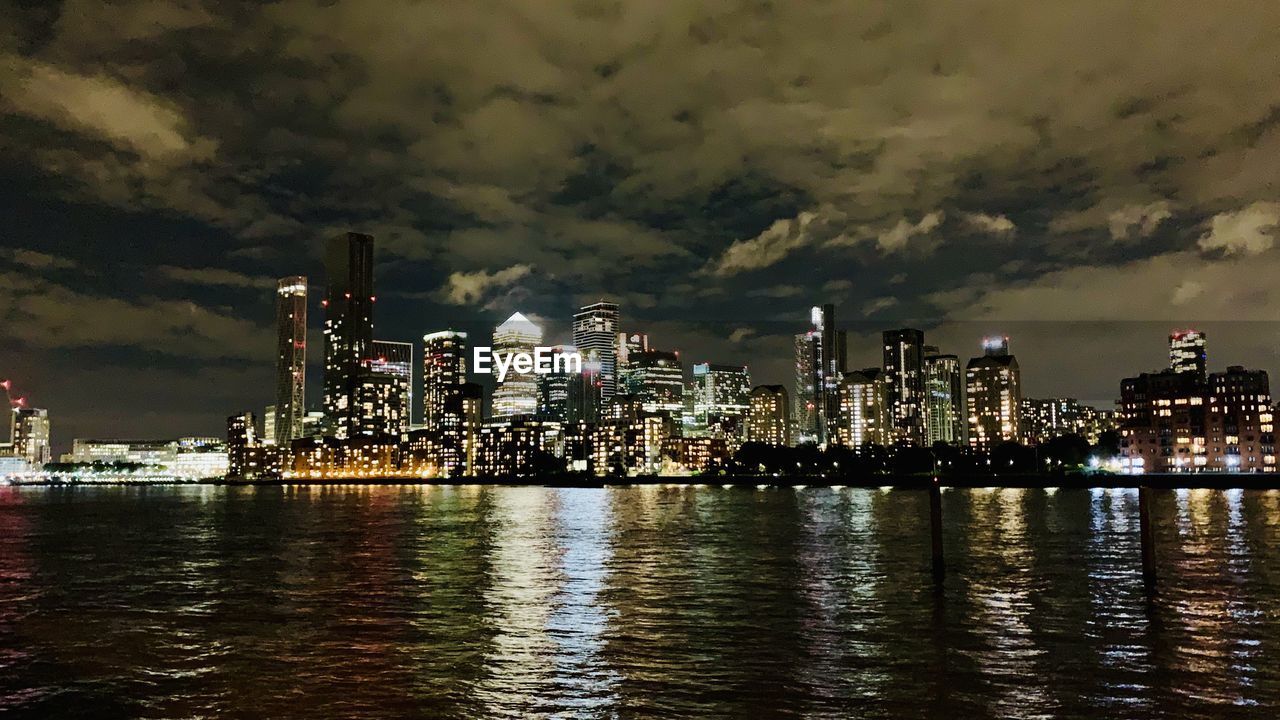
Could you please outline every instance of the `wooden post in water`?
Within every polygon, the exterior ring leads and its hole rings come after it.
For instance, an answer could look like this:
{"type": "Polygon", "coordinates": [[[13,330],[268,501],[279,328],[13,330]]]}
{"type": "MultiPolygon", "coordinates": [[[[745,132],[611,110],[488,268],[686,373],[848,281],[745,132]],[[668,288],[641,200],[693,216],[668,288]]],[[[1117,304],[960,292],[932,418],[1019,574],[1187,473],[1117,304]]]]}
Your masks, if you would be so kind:
{"type": "Polygon", "coordinates": [[[1152,491],[1150,487],[1139,486],[1139,511],[1142,565],[1144,584],[1148,593],[1154,593],[1156,589],[1157,577],[1155,557],[1155,541],[1154,524],[1151,517],[1152,491]]]}
{"type": "Polygon", "coordinates": [[[942,517],[941,494],[938,478],[934,478],[929,490],[930,496],[931,545],[932,549],[932,572],[934,581],[940,590],[942,585],[945,572],[942,535],[942,517]]]}

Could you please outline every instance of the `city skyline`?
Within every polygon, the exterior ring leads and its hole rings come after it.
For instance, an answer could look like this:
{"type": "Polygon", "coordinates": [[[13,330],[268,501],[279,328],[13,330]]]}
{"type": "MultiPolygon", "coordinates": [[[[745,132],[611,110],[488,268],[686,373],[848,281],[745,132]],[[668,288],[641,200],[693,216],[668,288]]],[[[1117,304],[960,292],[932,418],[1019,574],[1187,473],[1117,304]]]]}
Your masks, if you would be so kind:
{"type": "MultiPolygon", "coordinates": [[[[612,13],[565,7],[511,35],[518,6],[425,8],[394,3],[373,16],[347,1],[317,6],[287,2],[264,8],[177,7],[163,13],[144,3],[102,9],[19,3],[0,10],[0,206],[10,220],[0,257],[0,371],[53,416],[60,449],[74,436],[218,434],[226,408],[266,406],[260,390],[275,378],[272,286],[283,276],[322,277],[326,238],[351,228],[380,238],[378,338],[408,340],[453,326],[479,336],[518,309],[564,340],[570,312],[604,297],[619,304],[625,320],[695,362],[750,363],[757,382],[791,385],[795,319],[813,305],[837,304],[853,367],[871,367],[883,329],[919,327],[946,352],[967,357],[975,338],[998,333],[1014,337],[1030,397],[1073,396],[1096,405],[1114,401],[1119,378],[1163,364],[1155,340],[1176,327],[1195,326],[1215,339],[1209,363],[1280,371],[1280,295],[1269,279],[1280,267],[1274,241],[1280,213],[1273,180],[1280,60],[1263,51],[1280,8],[1260,2],[1237,14],[1194,3],[1133,9],[1098,3],[1071,14],[1046,6],[966,12],[944,7],[679,6],[668,13],[624,2],[612,13]],[[419,27],[409,54],[377,41],[419,27]]],[[[310,322],[311,377],[324,342],[310,322]]]]}

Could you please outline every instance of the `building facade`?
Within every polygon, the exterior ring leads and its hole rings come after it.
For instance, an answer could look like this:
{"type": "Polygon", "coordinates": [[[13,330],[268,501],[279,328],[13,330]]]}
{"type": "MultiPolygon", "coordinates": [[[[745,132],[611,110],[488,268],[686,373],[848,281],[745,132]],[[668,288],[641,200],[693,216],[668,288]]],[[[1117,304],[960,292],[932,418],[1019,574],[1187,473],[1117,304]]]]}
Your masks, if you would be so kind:
{"type": "Polygon", "coordinates": [[[878,368],[869,368],[859,371],[846,373],[840,384],[840,410],[836,441],[846,447],[857,449],[870,445],[891,445],[895,437],[888,400],[888,386],[884,373],[878,368]]]}
{"type": "Polygon", "coordinates": [[[359,378],[367,369],[373,350],[373,305],[375,301],[373,286],[373,236],[357,233],[345,233],[329,240],[326,256],[326,296],[323,302],[325,313],[324,336],[325,345],[324,410],[331,432],[338,438],[349,437],[356,422],[354,398],[359,378]]]}
{"type": "MultiPolygon", "coordinates": [[[[496,420],[519,418],[532,418],[537,412],[538,391],[536,377],[532,372],[519,373],[511,369],[503,380],[498,382],[493,395],[492,417],[496,420]]],[[[493,352],[502,354],[515,353],[533,354],[535,347],[542,343],[542,329],[517,311],[494,330],[492,342],[493,352]]]]}
{"type": "Polygon", "coordinates": [[[467,380],[467,333],[459,331],[446,330],[423,335],[423,404],[422,423],[425,430],[440,431],[444,428],[446,407],[467,380]]]}
{"type": "Polygon", "coordinates": [[[966,395],[969,443],[972,448],[988,451],[1003,442],[1020,440],[1020,416],[1022,395],[1020,370],[1015,356],[1009,354],[1007,338],[989,339],[983,341],[985,355],[970,360],[966,367],[966,395]]]}
{"type": "Polygon", "coordinates": [[[925,440],[929,446],[939,443],[962,445],[967,443],[967,425],[965,421],[964,374],[957,356],[939,353],[936,347],[927,346],[924,361],[925,387],[926,398],[925,407],[926,435],[925,440]]]}
{"type": "Polygon", "coordinates": [[[751,385],[749,369],[745,366],[699,363],[692,366],[692,413],[694,426],[714,437],[739,438],[745,433],[745,420],[750,403],[751,385]]]}
{"type": "Polygon", "coordinates": [[[920,330],[905,328],[884,332],[882,337],[884,378],[893,442],[909,445],[923,445],[926,441],[925,417],[927,400],[925,391],[926,383],[924,367],[924,334],[920,330]]]}
{"type": "Polygon", "coordinates": [[[600,365],[601,396],[604,401],[608,401],[617,392],[618,374],[618,364],[619,306],[614,303],[602,301],[581,307],[574,316],[572,326],[573,343],[584,358],[593,355],[600,365]]]}
{"type": "Polygon", "coordinates": [[[781,385],[759,385],[752,389],[749,399],[746,438],[748,442],[754,442],[774,446],[789,446],[791,442],[790,432],[791,426],[790,412],[791,408],[785,387],[781,385]]]}
{"type": "Polygon", "coordinates": [[[285,445],[293,439],[302,435],[302,420],[306,411],[305,400],[307,331],[307,278],[303,276],[292,276],[278,280],[276,297],[277,360],[275,404],[271,419],[272,432],[266,435],[274,444],[285,445]]]}

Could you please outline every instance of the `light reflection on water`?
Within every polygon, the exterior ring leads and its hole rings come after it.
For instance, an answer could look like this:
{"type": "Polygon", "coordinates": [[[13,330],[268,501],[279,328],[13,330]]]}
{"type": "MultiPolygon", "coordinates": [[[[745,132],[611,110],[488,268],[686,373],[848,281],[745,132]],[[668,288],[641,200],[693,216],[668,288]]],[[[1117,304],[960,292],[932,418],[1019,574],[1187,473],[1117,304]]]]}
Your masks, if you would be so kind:
{"type": "Polygon", "coordinates": [[[1220,717],[1250,712],[1267,718],[1280,702],[1280,492],[1187,490],[1155,493],[1160,595],[1149,603],[1141,586],[1136,490],[949,490],[943,495],[948,576],[937,593],[929,575],[928,498],[923,492],[844,488],[635,487],[621,488],[291,486],[283,488],[0,488],[0,713],[16,717],[184,717],[220,715],[286,717],[916,717],[1220,717]]]}

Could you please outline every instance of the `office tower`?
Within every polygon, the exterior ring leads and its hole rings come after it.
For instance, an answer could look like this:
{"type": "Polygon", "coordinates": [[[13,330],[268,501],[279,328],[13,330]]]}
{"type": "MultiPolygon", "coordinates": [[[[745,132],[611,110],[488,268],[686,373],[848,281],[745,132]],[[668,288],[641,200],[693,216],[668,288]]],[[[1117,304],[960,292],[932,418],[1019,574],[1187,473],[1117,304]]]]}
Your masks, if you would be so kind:
{"type": "Polygon", "coordinates": [[[966,383],[969,444],[976,449],[989,450],[1002,442],[1019,440],[1021,396],[1020,371],[1015,356],[1008,354],[1008,338],[987,338],[983,340],[984,355],[970,360],[966,368],[966,383]]]}
{"type": "MultiPolygon", "coordinates": [[[[537,375],[538,401],[536,419],[544,421],[567,422],[570,415],[570,402],[571,386],[581,382],[581,371],[570,371],[563,368],[553,368],[552,372],[537,375]]],[[[552,348],[552,352],[567,354],[580,352],[574,345],[560,345],[552,348]]],[[[595,358],[595,350],[591,354],[595,358]]]]}
{"type": "Polygon", "coordinates": [[[750,394],[747,422],[747,441],[774,446],[790,446],[790,405],[785,387],[781,385],[761,385],[755,387],[750,394]]]}
{"type": "Polygon", "coordinates": [[[646,333],[635,332],[633,333],[619,333],[616,362],[618,376],[616,394],[621,393],[636,394],[638,390],[631,378],[630,369],[630,356],[637,353],[649,351],[649,339],[646,333]]]}
{"type": "Polygon", "coordinates": [[[1209,391],[1207,421],[1206,465],[1209,470],[1228,472],[1263,472],[1272,473],[1276,471],[1275,439],[1268,374],[1261,370],[1251,371],[1239,366],[1229,366],[1225,372],[1210,374],[1207,379],[1209,391]]]}
{"type": "Polygon", "coordinates": [[[925,413],[926,421],[926,443],[931,446],[939,442],[950,444],[964,444],[966,427],[963,389],[964,381],[959,361],[956,355],[940,354],[935,346],[925,346],[924,368],[926,399],[925,413]]]}
{"type": "Polygon", "coordinates": [[[890,417],[888,398],[888,386],[884,378],[884,372],[878,368],[870,368],[844,374],[839,387],[839,412],[834,441],[846,447],[860,449],[868,445],[889,445],[894,437],[890,417]]]}
{"type": "Polygon", "coordinates": [[[602,365],[593,351],[584,355],[581,373],[571,379],[567,389],[567,422],[595,424],[599,422],[603,405],[603,383],[601,379],[602,365]]]}
{"type": "Polygon", "coordinates": [[[458,331],[447,330],[423,335],[423,426],[430,431],[441,431],[445,407],[467,380],[467,333],[458,331]]]}
{"type": "Polygon", "coordinates": [[[911,445],[922,445],[926,441],[925,422],[926,404],[924,362],[924,336],[921,330],[905,328],[883,332],[883,360],[893,442],[911,445]]]}
{"type": "Polygon", "coordinates": [[[1202,332],[1192,329],[1172,332],[1169,336],[1170,368],[1173,372],[1184,373],[1191,373],[1203,383],[1207,377],[1206,336],[1202,332]]]}
{"type": "Polygon", "coordinates": [[[745,430],[745,418],[750,403],[751,383],[747,366],[698,363],[693,366],[693,394],[692,412],[695,425],[710,432],[714,437],[739,437],[745,430]]]}
{"type": "Polygon", "coordinates": [[[264,424],[272,425],[272,432],[264,433],[264,439],[279,445],[287,445],[293,438],[302,436],[302,419],[305,414],[305,382],[307,327],[307,279],[303,276],[293,276],[280,279],[277,286],[276,304],[277,354],[275,404],[273,414],[264,417],[264,424]]]}
{"type": "Polygon", "coordinates": [[[629,358],[629,370],[644,412],[660,413],[670,418],[681,418],[684,406],[684,375],[678,352],[651,350],[631,354],[629,358]]]}
{"type": "Polygon", "coordinates": [[[12,450],[14,455],[33,465],[42,465],[51,461],[50,424],[47,409],[23,407],[17,407],[13,409],[14,415],[12,424],[13,432],[12,450]]]}
{"type": "Polygon", "coordinates": [[[445,399],[436,442],[438,449],[438,464],[445,476],[457,476],[465,474],[474,474],[476,446],[479,431],[482,424],[483,402],[483,388],[477,383],[463,382],[445,399]]]}
{"type": "Polygon", "coordinates": [[[326,258],[327,288],[324,302],[325,314],[324,334],[325,344],[324,409],[332,433],[339,438],[350,437],[355,418],[353,412],[357,380],[365,371],[372,354],[373,336],[373,236],[348,232],[331,239],[328,244],[326,258]]]}
{"type": "Polygon", "coordinates": [[[400,403],[400,421],[403,425],[398,432],[392,427],[392,434],[404,434],[412,422],[413,394],[413,372],[412,343],[392,341],[374,340],[372,357],[368,367],[372,372],[392,376],[399,384],[401,394],[400,403]]]}
{"type": "Polygon", "coordinates": [[[584,306],[574,315],[572,329],[573,343],[584,356],[594,352],[600,362],[600,376],[603,400],[608,401],[617,392],[617,362],[618,348],[616,341],[619,330],[619,309],[617,304],[603,301],[584,306]]]}
{"type": "MultiPolygon", "coordinates": [[[[523,416],[533,417],[537,410],[537,388],[536,377],[532,372],[518,373],[511,368],[502,381],[498,382],[493,395],[493,407],[492,414],[494,419],[507,419],[523,416]]],[[[520,313],[516,312],[494,330],[492,344],[494,354],[505,355],[519,353],[532,355],[542,340],[542,330],[520,313]]]]}

